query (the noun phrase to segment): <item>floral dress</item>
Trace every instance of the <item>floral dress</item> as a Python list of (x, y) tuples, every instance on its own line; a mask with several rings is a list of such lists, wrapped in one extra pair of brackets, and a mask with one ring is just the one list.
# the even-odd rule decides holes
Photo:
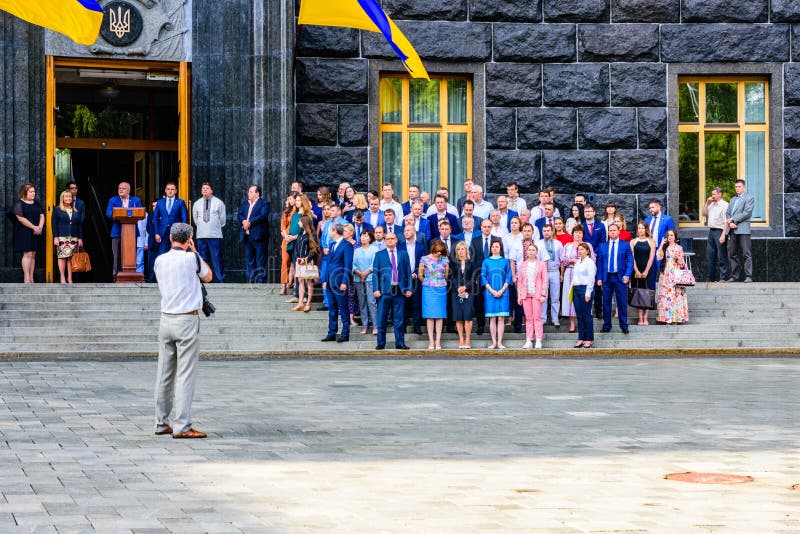
[(685, 268), (683, 248), (679, 245), (675, 244), (667, 247), (664, 260), (664, 269), (659, 280), (658, 289), (657, 314), (656, 321), (667, 323), (685, 323), (689, 321), (688, 308), (688, 302), (684, 286), (675, 286), (675, 271)]

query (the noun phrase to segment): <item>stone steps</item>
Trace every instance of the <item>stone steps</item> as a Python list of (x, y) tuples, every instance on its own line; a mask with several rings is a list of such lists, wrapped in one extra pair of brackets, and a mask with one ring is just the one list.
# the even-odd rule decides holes
[[(42, 355), (56, 357), (124, 357), (128, 355), (156, 355), (158, 348), (157, 338), (160, 299), (157, 286), (152, 284), (121, 286), (111, 284), (63, 286), (45, 285), (0, 284), (0, 354)], [(793, 312), (800, 307), (800, 287), (796, 284), (755, 284), (701, 284), (689, 290), (690, 323), (680, 326), (652, 325), (648, 327), (631, 326), (629, 335), (621, 334), (616, 319), (611, 334), (600, 333), (601, 321), (595, 321), (595, 343), (598, 348), (623, 351), (633, 349), (673, 352), (682, 349), (706, 350), (735, 349), (767, 350), (800, 347), (800, 315)], [(271, 354), (308, 354), (375, 355), (376, 335), (360, 335), (360, 327), (354, 325), (349, 344), (321, 343), (327, 328), (327, 313), (314, 310), (309, 313), (292, 312), (276, 285), (213, 284), (209, 286), (210, 297), (218, 309), (214, 318), (201, 317), (201, 352), (209, 355), (260, 356)], [(571, 350), (577, 335), (568, 333), (568, 319), (562, 319), (562, 328), (545, 327), (545, 351)], [(416, 355), (436, 355), (427, 351), (427, 335), (406, 334), (406, 342)], [(500, 354), (504, 351), (484, 351), (491, 339), (488, 333), (472, 338), (473, 347), (482, 354)], [(469, 351), (458, 351), (456, 334), (443, 334), (443, 349), (469, 355)], [(524, 335), (506, 331), (505, 344), (517, 350), (524, 342)], [(386, 348), (393, 348), (394, 338), (390, 331)], [(636, 311), (631, 309), (628, 317), (635, 317)]]

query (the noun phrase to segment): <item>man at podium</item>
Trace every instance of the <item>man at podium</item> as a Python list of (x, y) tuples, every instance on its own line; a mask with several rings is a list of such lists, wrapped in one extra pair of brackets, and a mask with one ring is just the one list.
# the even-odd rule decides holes
[(109, 199), (108, 206), (106, 212), (106, 217), (113, 222), (110, 233), (113, 258), (113, 265), (112, 274), (114, 279), (121, 269), (121, 226), (119, 222), (113, 220), (113, 212), (114, 208), (124, 208), (143, 207), (141, 201), (138, 197), (130, 195), (131, 188), (129, 183), (125, 182), (121, 182), (118, 187), (118, 195)]

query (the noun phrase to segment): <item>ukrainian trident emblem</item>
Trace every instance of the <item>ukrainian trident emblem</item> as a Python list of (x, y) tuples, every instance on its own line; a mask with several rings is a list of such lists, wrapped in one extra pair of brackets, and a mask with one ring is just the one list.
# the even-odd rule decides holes
[(141, 34), (143, 29), (143, 20), (142, 15), (136, 7), (127, 1), (121, 0), (115, 0), (104, 5), (104, 16), (100, 32), (102, 36), (106, 41), (115, 46), (128, 46), (137, 40)]
[(123, 15), (123, 9), (120, 5), (115, 13), (114, 9), (109, 10), (109, 31), (115, 34), (118, 39), (122, 39), (126, 34), (130, 32), (130, 27), (131, 13), (130, 9), (126, 10)]

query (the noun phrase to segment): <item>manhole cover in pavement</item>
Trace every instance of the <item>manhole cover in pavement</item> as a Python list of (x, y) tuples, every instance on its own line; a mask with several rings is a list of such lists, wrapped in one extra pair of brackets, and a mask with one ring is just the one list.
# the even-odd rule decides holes
[(685, 482), (707, 484), (735, 484), (751, 482), (754, 480), (751, 476), (714, 473), (706, 473), (687, 472), (683, 473), (677, 473), (666, 475), (665, 479)]

